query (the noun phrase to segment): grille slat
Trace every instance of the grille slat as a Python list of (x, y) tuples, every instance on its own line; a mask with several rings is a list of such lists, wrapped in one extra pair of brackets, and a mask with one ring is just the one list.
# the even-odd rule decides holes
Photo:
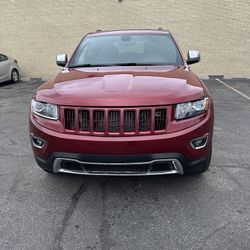
[(162, 130), (166, 129), (166, 109), (156, 109), (155, 112), (155, 120), (154, 129), (157, 130)]
[(92, 165), (94, 164), (89, 165), (85, 164), (84, 166), (83, 164), (84, 169), (89, 172), (103, 172), (103, 173), (107, 172), (111, 172), (115, 173), (115, 172), (119, 173), (124, 172), (141, 173), (145, 173), (148, 171), (149, 167), (149, 165), (118, 165), (114, 166), (110, 165)]
[(79, 130), (82, 131), (89, 131), (90, 129), (90, 115), (88, 110), (79, 110)]
[(104, 111), (101, 111), (97, 110), (99, 111), (94, 111), (94, 131), (99, 132), (103, 132), (105, 131), (104, 118)]
[(134, 111), (125, 111), (124, 114), (124, 132), (133, 132), (135, 131), (136, 123), (136, 112)]
[(74, 130), (75, 128), (75, 113), (74, 109), (65, 109), (64, 116), (65, 114), (65, 128), (70, 130)]
[(108, 116), (108, 131), (111, 132), (119, 132), (120, 130), (121, 125), (120, 118), (120, 111), (109, 111)]
[(151, 110), (142, 110), (140, 111), (139, 120), (139, 131), (149, 131), (151, 128)]
[(167, 107), (151, 108), (116, 108), (115, 110), (111, 108), (103, 108), (99, 109), (87, 108), (69, 108), (65, 107), (63, 112), (64, 116), (64, 125), (66, 130), (72, 130), (76, 133), (78, 133), (78, 126), (79, 128), (79, 132), (86, 132), (92, 135), (100, 135), (104, 136), (113, 135), (121, 135), (124, 131), (124, 136), (129, 135), (151, 134), (158, 133), (163, 133), (166, 131), (167, 117)]

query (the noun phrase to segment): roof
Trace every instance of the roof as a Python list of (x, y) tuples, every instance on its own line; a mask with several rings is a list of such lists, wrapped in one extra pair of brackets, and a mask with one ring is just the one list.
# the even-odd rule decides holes
[(93, 36), (108, 35), (112, 35), (116, 34), (120, 35), (133, 34), (169, 34), (170, 32), (165, 30), (159, 29), (127, 29), (123, 30), (116, 30), (104, 31), (98, 30), (95, 32), (86, 34), (89, 36)]

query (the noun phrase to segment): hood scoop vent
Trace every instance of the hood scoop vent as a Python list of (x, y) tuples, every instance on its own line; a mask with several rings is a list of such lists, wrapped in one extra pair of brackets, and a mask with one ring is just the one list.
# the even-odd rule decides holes
[[(122, 92), (131, 90), (133, 86), (134, 81), (134, 77), (133, 75), (125, 74), (121, 74), (119, 75), (107, 75), (103, 77), (103, 82), (102, 86), (105, 92)], [(126, 79), (126, 81), (124, 81), (124, 76)]]

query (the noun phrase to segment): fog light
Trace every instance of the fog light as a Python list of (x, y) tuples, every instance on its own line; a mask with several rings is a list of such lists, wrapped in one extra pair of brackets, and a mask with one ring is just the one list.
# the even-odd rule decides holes
[(200, 149), (205, 147), (207, 143), (208, 139), (208, 136), (204, 136), (202, 137), (201, 137), (194, 139), (190, 141), (191, 146), (195, 149)]
[(42, 139), (38, 137), (33, 136), (31, 137), (33, 145), (36, 147), (41, 149), (45, 145), (45, 141)]

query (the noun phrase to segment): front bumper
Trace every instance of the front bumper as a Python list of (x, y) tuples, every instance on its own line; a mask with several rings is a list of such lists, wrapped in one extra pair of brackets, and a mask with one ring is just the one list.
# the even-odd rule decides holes
[[(58, 152), (53, 154), (46, 160), (42, 159), (35, 155), (36, 162), (41, 168), (49, 172), (60, 173), (66, 173), (83, 175), (122, 176), (142, 176), (159, 175), (192, 173), (206, 166), (210, 163), (211, 151), (208, 156), (194, 161), (187, 160), (183, 155), (176, 153), (155, 154), (147, 155), (132, 155), (128, 156), (114, 155), (86, 155)], [(66, 165), (65, 162), (70, 164)]]
[[(61, 167), (62, 161), (66, 160), (73, 161), (81, 166), (80, 172), (74, 171), (74, 173), (85, 174), (97, 174), (102, 175), (101, 171), (86, 171), (83, 165), (108, 166), (106, 165), (121, 167), (131, 165), (135, 166), (142, 165), (147, 166), (146, 171), (138, 173), (128, 171), (124, 168), (119, 173), (114, 170), (110, 171), (105, 171), (104, 175), (149, 175), (175, 173), (181, 174), (191, 172), (196, 169), (198, 165), (205, 164), (211, 156), (213, 125), (213, 113), (209, 112), (205, 118), (200, 122), (189, 128), (176, 132), (156, 135), (121, 137), (106, 137), (86, 136), (62, 133), (48, 129), (36, 122), (32, 115), (30, 117), (30, 132), (31, 136), (35, 136), (41, 138), (45, 141), (45, 145), (41, 148), (36, 147), (32, 144), (33, 151), (37, 162), (43, 169), (53, 172), (72, 172)], [(208, 140), (205, 148), (195, 149), (191, 146), (190, 141), (201, 136), (207, 136)], [(152, 173), (151, 169), (152, 165), (157, 164), (162, 161), (173, 165), (168, 169)], [(126, 168), (129, 170), (132, 168)]]

